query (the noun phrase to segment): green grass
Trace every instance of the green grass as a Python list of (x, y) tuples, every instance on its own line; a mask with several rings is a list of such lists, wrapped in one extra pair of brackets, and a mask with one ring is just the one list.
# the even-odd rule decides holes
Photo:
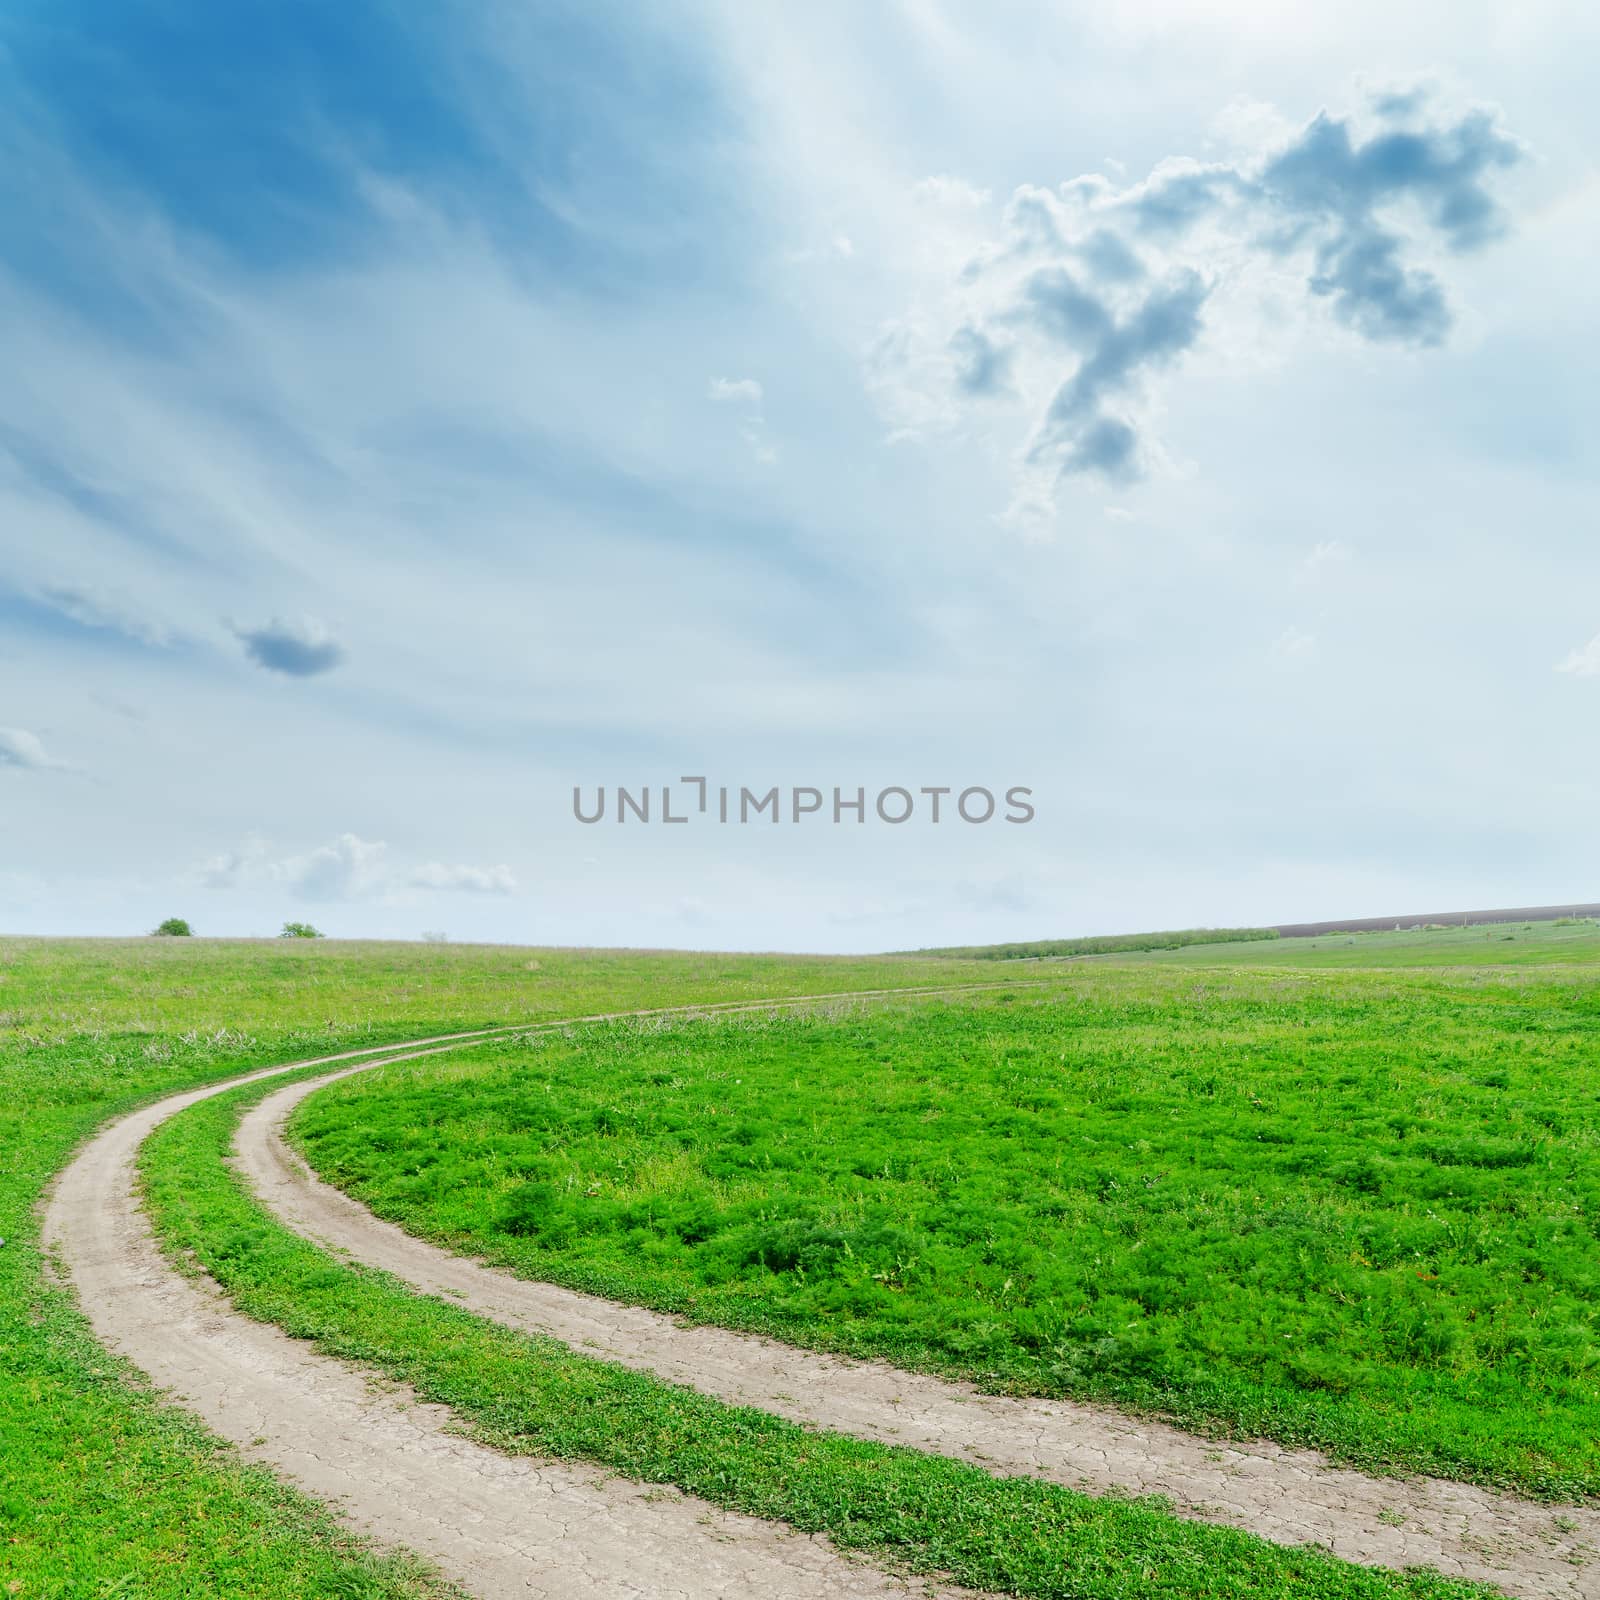
[(321, 1173), (407, 1227), (525, 1274), (737, 1328), (975, 1380), (992, 1391), (1088, 1396), (1170, 1415), (1188, 1425), (1318, 1446), (1369, 1470), (1418, 1469), (1554, 1497), (1600, 1494), (1600, 964), (1497, 970), (1296, 971), (1095, 963), (1062, 970), (1060, 988), (812, 1018), (770, 1017), (611, 1025), (378, 1070), (310, 1097), (292, 1131)]
[(948, 1460), (808, 1430), (754, 1410), (740, 1409), (489, 1323), (447, 1303), (414, 1294), (384, 1275), (344, 1265), (274, 1222), (245, 1192), (224, 1161), (239, 1113), (274, 1085), (253, 1085), (193, 1108), (160, 1129), (145, 1147), (141, 1168), (151, 1211), (174, 1260), (196, 1259), (249, 1314), (272, 1321), (334, 1355), (362, 1362), (453, 1408), (479, 1438), (511, 1451), (601, 1464), (634, 1480), (679, 1486), (714, 1503), (830, 1536), (836, 1543), (983, 1588), (1043, 1600), (1129, 1600), (1133, 1597), (1295, 1597), (1299, 1600), (1448, 1600), (1486, 1591), (1428, 1574), (1399, 1574), (1350, 1566), (1311, 1549), (1286, 1550), (1229, 1529), (1180, 1521), (1154, 1505), (1088, 1497), (1026, 1478), (1000, 1479)]
[(101, 1121), (157, 1096), (273, 1061), (497, 1022), (644, 1006), (996, 976), (994, 969), (948, 963), (266, 941), (257, 943), (184, 939), (85, 941), (2, 939), (0, 945), (0, 1306), (0, 1593), (54, 1599), (120, 1596), (148, 1600), (393, 1598), (441, 1592), (404, 1565), (370, 1555), (339, 1533), (319, 1507), (254, 1469), (145, 1393), (131, 1373), (97, 1347), (69, 1296), (46, 1279), (34, 1209), (50, 1177)]
[[(51, 1174), (95, 1125), (138, 1103), (267, 1062), (501, 1021), (802, 992), (995, 979), (995, 965), (903, 958), (882, 961), (265, 941), (0, 941), (0, 1592), (27, 1596), (252, 1597), (365, 1596), (367, 1600), (440, 1592), (424, 1576), (375, 1557), (344, 1538), (317, 1508), (156, 1403), (89, 1336), (69, 1298), (41, 1270), (34, 1207)], [(1179, 982), (1147, 1019), (1146, 1035), (1158, 1041), (1182, 1008), (1181, 985), (1208, 991), (1255, 984), (1261, 1006), (1280, 1008), (1278, 1052), (1294, 1039), (1293, 990), (1273, 986), (1311, 981), (1352, 985), (1359, 1039), (1385, 1050), (1382, 985), (1410, 1006), (1414, 981), (1436, 986), (1458, 1012), (1482, 995), (1490, 1027), (1445, 1027), (1440, 1048), (1460, 1032), (1475, 1066), (1507, 1073), (1502, 1101), (1524, 1124), (1531, 1111), (1568, 1118), (1550, 1096), (1572, 1095), (1571, 1117), (1550, 1133), (1552, 1149), (1566, 1149), (1597, 1124), (1583, 1100), (1590, 1050), (1575, 1034), (1590, 1001), (1600, 942), (1592, 925), (1182, 949), (1075, 965), (1073, 985)], [(1226, 965), (1483, 963), (1505, 966), (1500, 973), (1231, 973)], [(755, 1319), (794, 1290), (797, 1273), (771, 1273), (757, 1279)], [(1346, 1026), (1338, 1006), (1303, 1029), (1316, 1071), (1333, 1045), (1318, 1035)], [(1192, 1593), (1226, 1593), (1232, 1567), (1209, 1556)], [(484, 1168), (482, 1195), (506, 1201), (519, 1175)], [(1568, 1402), (1540, 1390), (1547, 1432), (1566, 1425)], [(1114, 1547), (1079, 1529), (1087, 1559), (1110, 1571)], [(1408, 1073), (1415, 1026), (1402, 1030), (1393, 1058)], [(1204, 1028), (1176, 1030), (1192, 1051), (1212, 1048)], [(1538, 1196), (1523, 1213), (1505, 1212), (1521, 1228), (1538, 1222)], [(496, 1246), (528, 1250), (532, 1236), (500, 1236)], [(1493, 1178), (1492, 1166), (1453, 1169), (1467, 1177)], [(1502, 1180), (1525, 1180), (1532, 1169), (1501, 1168)], [(1020, 980), (1049, 970), (1008, 967)]]

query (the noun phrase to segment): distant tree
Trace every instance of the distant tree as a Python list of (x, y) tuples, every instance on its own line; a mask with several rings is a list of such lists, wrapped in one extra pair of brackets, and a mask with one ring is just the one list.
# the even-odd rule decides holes
[(324, 937), (323, 933), (312, 925), (306, 922), (290, 921), (283, 924), (279, 937), (287, 939), (316, 939)]
[(437, 944), (448, 943), (448, 934), (441, 930), (424, 930), (421, 935), (422, 942)]
[(152, 932), (152, 936), (167, 937), (192, 937), (192, 929), (190, 925), (184, 918), (171, 917), (162, 921)]

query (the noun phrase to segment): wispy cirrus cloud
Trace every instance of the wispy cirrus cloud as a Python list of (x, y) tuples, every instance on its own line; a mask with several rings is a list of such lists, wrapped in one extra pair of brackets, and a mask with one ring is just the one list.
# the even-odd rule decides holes
[(1596, 635), (1583, 646), (1574, 649), (1554, 668), (1558, 672), (1581, 678), (1600, 677), (1600, 635)]
[(166, 625), (144, 614), (126, 597), (91, 585), (45, 584), (37, 592), (38, 600), (82, 627), (112, 631), (144, 644), (162, 647), (171, 641), (171, 632)]
[(71, 771), (70, 764), (56, 758), (49, 752), (40, 738), (31, 731), (13, 727), (0, 727), (0, 766), (33, 771)]
[(757, 379), (713, 376), (708, 381), (707, 397), (715, 403), (735, 408), (740, 416), (740, 435), (758, 461), (767, 466), (777, 461), (777, 452), (769, 442), (764, 412), (764, 388)]
[(1343, 540), (1336, 538), (1317, 542), (1298, 564), (1295, 581), (1304, 585), (1313, 585), (1323, 582), (1333, 574), (1350, 566), (1354, 559), (1354, 553), (1350, 545)]

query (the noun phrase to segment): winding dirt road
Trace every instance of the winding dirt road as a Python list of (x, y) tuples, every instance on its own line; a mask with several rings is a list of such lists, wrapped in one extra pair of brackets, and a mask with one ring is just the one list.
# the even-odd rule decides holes
[(393, 1385), (378, 1386), (358, 1371), (239, 1313), (213, 1285), (185, 1278), (163, 1258), (136, 1197), (135, 1162), (140, 1144), (164, 1121), (198, 1102), (248, 1082), (323, 1063), (368, 1056), (367, 1066), (451, 1049), (497, 1033), (537, 1031), (537, 1025), (417, 1042), (426, 1048), (356, 1052), (265, 1069), (161, 1100), (109, 1124), (62, 1170), (45, 1203), (44, 1243), (62, 1264), (97, 1338), (245, 1455), (335, 1506), (353, 1528), (385, 1544), (417, 1551), (479, 1600), (748, 1600), (755, 1595), (783, 1600), (972, 1600), (973, 1591), (888, 1573), (818, 1537), (721, 1509), (691, 1496), (564, 1464), (510, 1457), (459, 1436), (452, 1413)]
[[(1589, 1600), (1600, 1594), (1600, 1510), (1550, 1507), (1439, 1480), (1368, 1479), (1309, 1452), (1215, 1443), (1098, 1407), (982, 1396), (964, 1385), (811, 1353), (516, 1278), (408, 1236), (310, 1174), (281, 1138), (281, 1124), (299, 1099), (341, 1076), (502, 1035), (570, 1026), (584, 1018), (436, 1038), (273, 1067), (168, 1098), (109, 1124), (62, 1172), (46, 1204), (44, 1237), (66, 1268), (97, 1336), (243, 1452), (339, 1507), (352, 1525), (383, 1542), (417, 1549), (474, 1595), (618, 1600), (714, 1597), (957, 1596), (967, 1592), (895, 1576), (778, 1525), (724, 1512), (690, 1497), (563, 1465), (507, 1457), (455, 1435), (447, 1409), (420, 1402), (235, 1311), (215, 1287), (180, 1276), (161, 1256), (135, 1196), (134, 1158), (152, 1129), (188, 1106), (247, 1082), (325, 1063), (330, 1073), (272, 1093), (242, 1121), (236, 1151), (250, 1183), (290, 1228), (510, 1327), (552, 1335), (582, 1350), (737, 1403), (847, 1433), (966, 1459), (998, 1473), (1027, 1473), (1075, 1487), (1169, 1496), (1181, 1515), (1241, 1527), (1284, 1544), (1317, 1543), (1352, 1561), (1396, 1567), (1417, 1564), (1498, 1584), (1514, 1595)], [(735, 1011), (885, 997), (860, 993), (669, 1010)]]

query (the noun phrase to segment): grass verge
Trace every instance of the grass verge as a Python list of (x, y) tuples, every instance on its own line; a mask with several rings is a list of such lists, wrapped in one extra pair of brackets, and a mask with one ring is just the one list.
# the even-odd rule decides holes
[(495, 1325), (368, 1270), (346, 1266), (275, 1222), (243, 1188), (225, 1161), (242, 1110), (268, 1091), (269, 1085), (251, 1085), (191, 1108), (156, 1131), (140, 1159), (146, 1199), (164, 1245), (178, 1261), (192, 1259), (217, 1279), (242, 1310), (342, 1358), (358, 1361), (453, 1409), (481, 1440), (512, 1452), (597, 1463), (638, 1481), (676, 1486), (725, 1508), (777, 1520), (925, 1573), (945, 1573), (970, 1586), (1038, 1600), (1126, 1600), (1130, 1597), (1294, 1597), (1298, 1600), (1465, 1600), (1489, 1591), (1429, 1573), (1398, 1573), (1354, 1567), (1311, 1549), (1283, 1549), (1237, 1531), (1181, 1521), (1148, 1503), (1091, 1498), (1027, 1478), (998, 1479), (960, 1463), (799, 1427), (757, 1411), (728, 1405)]

